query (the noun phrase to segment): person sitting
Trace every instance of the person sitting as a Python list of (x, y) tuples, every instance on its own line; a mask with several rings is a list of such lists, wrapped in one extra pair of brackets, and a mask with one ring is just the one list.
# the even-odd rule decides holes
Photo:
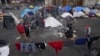
[(73, 36), (73, 30), (70, 26), (68, 30), (66, 31), (68, 32), (65, 32), (66, 39), (67, 38), (72, 38)]

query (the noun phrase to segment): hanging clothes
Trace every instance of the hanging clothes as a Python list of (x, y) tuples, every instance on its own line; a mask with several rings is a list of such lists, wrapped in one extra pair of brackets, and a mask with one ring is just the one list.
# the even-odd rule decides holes
[(35, 52), (36, 51), (35, 48), (35, 44), (33, 43), (21, 43), (21, 52)]
[(85, 43), (89, 40), (86, 38), (80, 38), (75, 40), (75, 45), (82, 45), (87, 44)]
[(18, 51), (21, 50), (20, 45), (21, 47), (20, 43), (16, 42), (18, 43), (15, 43), (16, 48)]
[(46, 48), (45, 43), (35, 43), (35, 45), (37, 48), (44, 49)]
[(47, 43), (49, 44), (49, 46), (53, 47), (56, 51), (56, 55), (58, 56), (58, 52), (60, 49), (61, 51), (64, 43), (63, 41), (54, 41), (56, 42), (51, 42)]

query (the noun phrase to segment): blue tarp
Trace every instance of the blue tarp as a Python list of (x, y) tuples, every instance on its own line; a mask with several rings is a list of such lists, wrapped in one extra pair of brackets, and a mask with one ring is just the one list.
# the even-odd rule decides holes
[(65, 11), (69, 12), (72, 8), (72, 7), (68, 5), (66, 6), (65, 6), (64, 10), (65, 8)]
[(22, 18), (29, 12), (33, 12), (34, 14), (41, 8), (39, 7), (34, 7), (33, 9), (25, 8), (21, 13), (21, 18)]
[(27, 8), (25, 9), (21, 12), (21, 18), (23, 18), (28, 12), (32, 12), (32, 9)]
[(78, 12), (83, 10), (85, 8), (81, 6), (76, 6), (78, 7), (74, 7), (74, 11)]

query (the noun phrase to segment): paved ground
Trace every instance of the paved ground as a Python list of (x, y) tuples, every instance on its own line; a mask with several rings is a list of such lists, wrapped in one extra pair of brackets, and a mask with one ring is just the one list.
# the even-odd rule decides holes
[[(92, 29), (92, 36), (100, 35), (99, 32), (100, 34), (100, 27), (99, 22), (100, 24), (100, 18), (76, 18), (76, 22), (73, 26), (76, 31), (78, 31), (74, 34), (77, 34), (78, 37), (76, 38), (83, 37), (84, 37), (84, 28), (86, 24), (90, 24), (90, 25)], [(14, 44), (16, 41), (16, 39), (19, 35), (17, 32), (16, 28), (8, 30), (2, 29), (2, 28), (0, 25), (0, 33), (1, 31), (0, 35), (0, 39), (3, 39), (7, 41), (11, 44), (10, 47), (10, 55), (8, 56), (29, 56), (29, 54), (23, 53), (20, 52), (15, 49), (15, 45)], [(49, 41), (62, 40), (67, 40), (64, 38), (59, 38), (57, 34), (58, 28), (50, 28), (48, 29), (43, 30), (45, 31), (40, 31), (37, 35), (37, 31), (36, 33), (35, 31), (31, 32), (31, 37), (33, 41), (38, 42), (44, 42), (48, 43)], [(67, 46), (65, 45), (63, 49), (60, 51), (59, 52), (59, 56), (85, 56), (86, 53), (88, 53), (88, 51), (86, 47), (87, 46)], [(40, 52), (38, 51), (34, 53), (30, 53), (33, 55), (31, 56), (56, 56), (56, 51), (55, 53), (54, 49), (49, 46), (48, 47), (47, 45), (46, 50), (41, 50)], [(97, 41), (96, 46), (95, 44), (96, 47), (100, 47), (100, 41)], [(14, 12), (18, 17), (18, 15), (20, 11), (11, 11)], [(0, 23), (1, 24), (1, 21)]]

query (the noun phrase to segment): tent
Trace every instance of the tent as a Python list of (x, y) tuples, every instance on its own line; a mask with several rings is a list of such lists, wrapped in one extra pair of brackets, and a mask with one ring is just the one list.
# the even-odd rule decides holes
[(84, 7), (83, 11), (87, 14), (91, 11), (90, 10), (88, 7)]
[(28, 12), (32, 12), (32, 9), (27, 8), (25, 9), (21, 12), (21, 18), (25, 18), (24, 17), (27, 13)]
[(75, 8), (74, 6), (74, 11), (77, 12), (81, 11), (85, 8), (81, 6), (76, 6)]
[(25, 8), (21, 13), (21, 18), (25, 18), (23, 17), (29, 12), (33, 12), (35, 15), (36, 13), (40, 8), (41, 10), (41, 7), (36, 7), (38, 6), (34, 7), (33, 9)]
[(73, 14), (71, 14), (67, 12), (66, 12), (62, 14), (61, 17), (66, 18), (68, 16), (74, 17), (71, 15)]
[(64, 7), (65, 11), (69, 12), (72, 8), (70, 8), (72, 7), (68, 5)]
[(62, 23), (61, 23), (53, 17), (49, 17), (45, 19), (45, 27), (55, 27), (62, 26)]

